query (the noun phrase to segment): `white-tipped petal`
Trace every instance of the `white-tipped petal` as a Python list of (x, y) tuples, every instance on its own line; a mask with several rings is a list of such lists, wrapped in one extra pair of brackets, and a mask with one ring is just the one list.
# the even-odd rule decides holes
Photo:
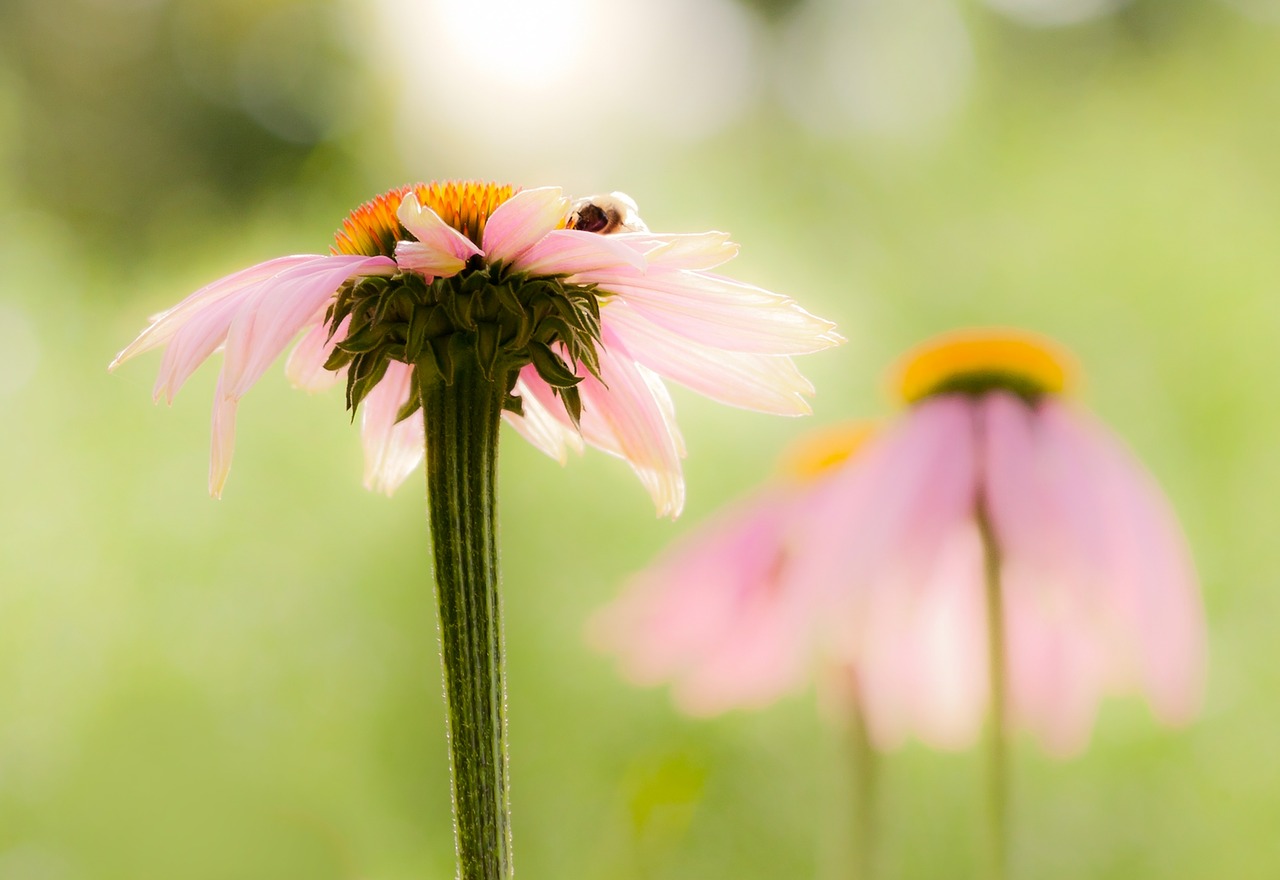
[(149, 326), (128, 346), (119, 353), (108, 367), (112, 371), (128, 359), (166, 343), (191, 320), (201, 314), (208, 307), (224, 298), (236, 296), (285, 270), (328, 258), (322, 255), (292, 255), (266, 261), (217, 280), (199, 289), (174, 306), (152, 317)]
[(284, 349), (290, 341), (347, 279), (360, 275), (386, 274), (395, 270), (394, 262), (385, 257), (336, 255), (325, 258), (325, 262), (288, 269), (257, 288), (232, 321), (228, 330), (222, 374), (228, 395), (241, 397)]
[(400, 267), (418, 272), (430, 279), (437, 277), (450, 277), (461, 271), (470, 257), (480, 253), (481, 249), (460, 232), (451, 227), (431, 209), (420, 204), (415, 193), (410, 191), (402, 200), (397, 210), (397, 217), (401, 223), (418, 241), (397, 241), (395, 249), (396, 262)]
[(646, 274), (618, 271), (585, 273), (573, 280), (598, 283), (603, 293), (617, 295), (642, 316), (673, 335), (715, 348), (746, 353), (773, 355), (791, 355), (815, 352), (844, 342), (832, 323), (809, 313), (788, 297), (759, 288), (699, 272), (654, 270)]
[(704, 233), (676, 234), (636, 233), (621, 233), (611, 236), (614, 240), (632, 247), (644, 254), (649, 265), (669, 269), (710, 270), (734, 258), (741, 248), (726, 233), (712, 231)]
[(798, 371), (790, 357), (733, 352), (702, 345), (691, 340), (674, 337), (635, 312), (625, 301), (615, 301), (602, 310), (602, 321), (612, 327), (640, 363), (662, 376), (721, 403), (756, 411), (782, 415), (804, 415), (812, 411), (805, 397), (814, 393), (813, 385)]

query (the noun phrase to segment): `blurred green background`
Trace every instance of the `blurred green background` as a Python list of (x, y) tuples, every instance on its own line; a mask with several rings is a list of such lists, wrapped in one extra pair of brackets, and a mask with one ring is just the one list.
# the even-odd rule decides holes
[[(213, 367), (201, 369), (171, 409), (148, 403), (158, 355), (108, 375), (104, 366), (153, 313), (211, 279), (283, 252), (322, 252), (347, 209), (407, 180), (463, 176), (632, 194), (655, 230), (728, 229), (743, 246), (734, 276), (789, 293), (841, 326), (849, 345), (802, 361), (820, 391), (804, 423), (731, 410), (677, 390), (691, 499), (681, 521), (661, 521), (624, 465), (592, 451), (562, 469), (507, 433), (501, 475), (516, 851), (522, 879), (845, 878), (848, 757), (806, 692), (763, 712), (693, 722), (674, 713), (664, 692), (631, 690), (582, 641), (584, 620), (667, 542), (760, 479), (795, 432), (829, 421), (888, 412), (880, 377), (895, 354), (933, 331), (980, 322), (1021, 324), (1057, 336), (1081, 357), (1088, 401), (1133, 446), (1169, 491), (1197, 553), (1211, 624), (1211, 682), (1203, 717), (1186, 731), (1162, 731), (1135, 699), (1108, 702), (1088, 753), (1059, 764), (1022, 742), (1014, 777), (1017, 878), (1280, 877), (1280, 707), (1280, 544), (1274, 537), (1280, 482), (1280, 304), (1280, 3), (1273, 0), (694, 0), (429, 3), (410, 0), (2, 0), (0, 13), (0, 880), (403, 880), (454, 875), (443, 718), (421, 478), (389, 500), (360, 489), (360, 446), (337, 391), (308, 398), (272, 370), (242, 404), (236, 465), (221, 503), (204, 494)], [(885, 764), (888, 877), (973, 877), (980, 863), (981, 756), (906, 748)]]

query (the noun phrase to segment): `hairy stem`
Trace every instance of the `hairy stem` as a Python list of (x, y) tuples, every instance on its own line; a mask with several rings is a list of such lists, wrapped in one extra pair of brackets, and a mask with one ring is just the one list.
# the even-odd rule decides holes
[(418, 375), (432, 377), (422, 382), (421, 397), (426, 439), (426, 465), (430, 526), (434, 552), (441, 646), (453, 788), (453, 800), (459, 880), (507, 880), (513, 876), (512, 866), (505, 707), (505, 677), (497, 560), (495, 482), (498, 433), (506, 391), (504, 378), (485, 379), (474, 356), (458, 357), (451, 383), (446, 383), (434, 369), (419, 368)]

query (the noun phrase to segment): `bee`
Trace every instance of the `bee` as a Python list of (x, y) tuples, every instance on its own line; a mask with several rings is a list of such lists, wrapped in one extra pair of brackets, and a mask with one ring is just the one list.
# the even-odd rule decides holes
[(568, 220), (568, 228), (602, 234), (609, 234), (619, 232), (648, 232), (648, 228), (639, 215), (636, 203), (626, 193), (614, 192), (606, 195), (597, 195), (578, 200), (574, 204)]

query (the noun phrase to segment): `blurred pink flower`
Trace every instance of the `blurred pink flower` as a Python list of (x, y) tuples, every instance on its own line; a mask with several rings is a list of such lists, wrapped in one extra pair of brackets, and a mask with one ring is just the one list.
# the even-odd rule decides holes
[[(595, 640), (621, 657), (624, 673), (639, 683), (673, 680), (678, 705), (696, 714), (767, 702), (805, 679), (815, 657), (825, 686), (859, 711), (877, 748), (892, 749), (911, 734), (938, 747), (963, 748), (975, 742), (990, 707), (989, 613), (1002, 620), (1007, 726), (1029, 730), (1052, 754), (1069, 755), (1086, 745), (1101, 696), (1122, 690), (1142, 693), (1161, 722), (1186, 722), (1198, 709), (1204, 672), (1204, 625), (1195, 574), (1176, 518), (1150, 476), (1109, 432), (1061, 396), (1070, 384), (1070, 366), (1046, 341), (1011, 332), (973, 332), (936, 339), (906, 362), (898, 389), (911, 408), (846, 461), (828, 468), (806, 483), (779, 483), (718, 517), (634, 580), (625, 594), (596, 620)], [(986, 553), (998, 564), (998, 605), (988, 605)]]
[[(723, 233), (651, 234), (636, 215), (634, 203), (619, 194), (571, 202), (555, 187), (524, 190), (473, 182), (448, 182), (395, 189), (361, 206), (344, 221), (332, 254), (288, 256), (267, 261), (207, 285), (159, 316), (110, 364), (112, 369), (137, 354), (162, 346), (166, 349), (154, 395), (169, 402), (198, 365), (220, 348), (225, 352), (214, 401), (210, 492), (220, 495), (231, 464), (237, 402), (298, 335), (285, 372), (296, 386), (315, 391), (339, 381), (344, 373), (324, 366), (347, 333), (347, 321), (329, 327), (326, 316), (343, 286), (368, 277), (415, 273), (428, 282), (497, 271), (503, 283), (545, 280), (596, 296), (599, 307), (598, 376), (555, 346), (581, 380), (576, 389), (582, 405), (578, 424), (566, 412), (562, 389), (551, 387), (532, 363), (523, 369), (512, 391), (521, 400), (522, 412), (503, 415), (533, 445), (562, 462), (585, 442), (628, 461), (662, 514), (676, 516), (683, 507), (682, 442), (663, 376), (729, 405), (785, 415), (805, 414), (812, 387), (796, 368), (790, 356), (815, 351), (841, 342), (832, 324), (808, 313), (789, 298), (711, 273), (738, 251)], [(412, 366), (393, 360), (364, 400), (361, 415), (367, 487), (391, 493), (423, 459), (422, 420), (402, 417), (413, 392)]]

